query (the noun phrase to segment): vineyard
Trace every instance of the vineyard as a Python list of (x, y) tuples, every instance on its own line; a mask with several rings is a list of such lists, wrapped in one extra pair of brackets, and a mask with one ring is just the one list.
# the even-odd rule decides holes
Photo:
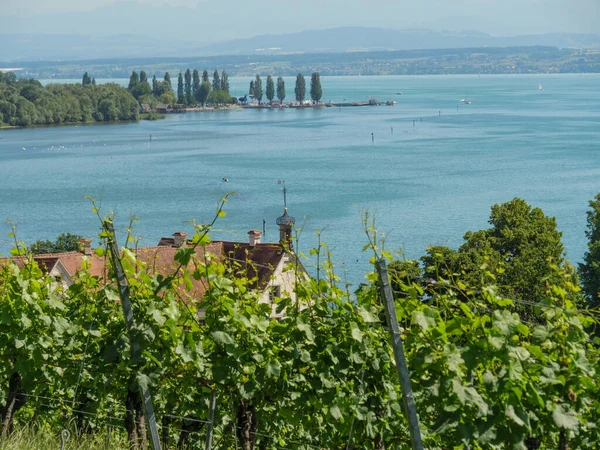
[[(13, 253), (27, 261), (20, 266), (6, 258), (0, 265), (0, 403), (2, 415), (0, 448), (9, 448), (14, 437), (24, 430), (54, 436), (68, 448), (150, 448), (154, 446), (148, 424), (156, 423), (162, 449), (411, 449), (411, 435), (402, 405), (402, 396), (379, 291), (381, 281), (374, 270), (355, 294), (350, 292), (335, 271), (325, 244), (310, 252), (323, 262), (315, 278), (309, 278), (293, 263), (287, 270), (296, 271), (295, 301), (285, 291), (276, 300), (284, 318), (273, 320), (271, 306), (261, 302), (243, 264), (216, 258), (207, 251), (198, 259), (196, 250), (208, 248), (210, 225), (196, 225), (192, 246), (179, 248), (174, 256), (177, 269), (169, 276), (158, 275), (129, 248), (111, 252), (116, 237), (106, 225), (95, 253), (111, 261), (105, 277), (92, 276), (83, 269), (68, 287), (46, 274), (16, 238)], [(503, 267), (485, 268), (480, 279), (466, 281), (458, 274), (449, 274), (440, 256), (429, 270), (434, 276), (417, 282), (406, 270), (389, 270), (424, 446), (428, 449), (596, 449), (600, 440), (600, 400), (598, 342), (593, 333), (597, 312), (577, 307), (579, 286), (572, 272), (557, 264), (550, 282), (539, 279), (545, 298), (539, 302), (501, 296), (495, 282)], [(390, 254), (381, 249), (375, 229), (366, 227), (373, 264), (383, 256), (395, 267)], [(190, 302), (191, 280), (201, 280), (207, 289), (201, 302)], [(535, 320), (524, 319), (523, 308), (535, 312)], [(123, 303), (125, 293), (131, 304), (130, 317)], [(147, 400), (152, 402), (152, 417), (148, 417)]]

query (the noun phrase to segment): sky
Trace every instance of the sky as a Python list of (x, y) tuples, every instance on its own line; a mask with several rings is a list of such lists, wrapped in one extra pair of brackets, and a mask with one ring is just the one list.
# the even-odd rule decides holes
[(436, 30), (474, 30), (497, 36), (559, 32), (600, 33), (600, 0), (279, 0), (26, 0), (0, 0), (0, 33), (29, 33), (36, 32), (72, 34), (85, 33), (92, 35), (136, 34), (175, 36), (185, 39), (196, 37), (201, 33), (203, 42), (216, 42), (236, 38), (244, 38), (259, 34), (272, 34), (344, 26), (369, 26), (404, 29), (425, 28)]

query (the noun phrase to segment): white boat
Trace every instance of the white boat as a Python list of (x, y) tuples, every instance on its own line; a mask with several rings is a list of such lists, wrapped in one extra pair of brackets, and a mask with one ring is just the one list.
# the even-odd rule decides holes
[(469, 105), (467, 104), (471, 104), (471, 100), (470, 102), (466, 96), (464, 99), (461, 99), (461, 103)]
[(538, 88), (540, 92), (541, 90), (542, 92), (543, 88), (541, 84), (540, 83)]

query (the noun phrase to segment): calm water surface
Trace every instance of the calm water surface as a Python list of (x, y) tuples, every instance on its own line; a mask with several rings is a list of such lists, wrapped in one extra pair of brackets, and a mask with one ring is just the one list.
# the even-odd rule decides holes
[[(460, 245), (464, 232), (486, 227), (491, 205), (519, 196), (557, 218), (569, 259), (579, 262), (585, 251), (585, 214), (588, 200), (600, 191), (600, 75), (537, 75), (533, 76), (328, 77), (321, 78), (325, 101), (377, 99), (399, 101), (395, 106), (311, 110), (227, 111), (173, 115), (162, 121), (109, 125), (68, 126), (0, 131), (0, 216), (18, 224), (18, 235), (22, 240), (51, 239), (65, 231), (94, 237), (100, 225), (84, 195), (101, 198), (103, 211), (116, 211), (121, 229), (126, 226), (130, 213), (141, 217), (135, 229), (145, 245), (155, 245), (160, 237), (191, 228), (190, 219), (211, 221), (219, 196), (234, 189), (237, 193), (226, 206), (228, 216), (219, 222), (213, 236), (218, 239), (246, 240), (249, 229), (262, 229), (263, 218), (267, 221), (267, 241), (279, 238), (275, 220), (282, 212), (281, 178), (287, 183), (289, 211), (304, 228), (299, 249), (306, 251), (317, 242), (314, 233), (319, 228), (338, 265), (344, 264), (349, 280), (357, 286), (368, 266), (368, 255), (360, 251), (366, 242), (359, 213), (366, 208), (377, 214), (377, 227), (386, 233), (388, 249), (402, 249), (408, 257), (419, 257), (429, 244)], [(10, 247), (8, 226), (0, 224), (0, 253), (7, 254)], [(231, 79), (235, 95), (244, 93), (250, 79)], [(288, 95), (293, 95), (293, 79), (286, 79)], [(467, 95), (472, 105), (459, 103)]]

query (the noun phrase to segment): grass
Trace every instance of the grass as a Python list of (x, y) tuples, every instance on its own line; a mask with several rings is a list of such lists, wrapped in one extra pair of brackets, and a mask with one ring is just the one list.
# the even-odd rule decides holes
[[(0, 450), (36, 450), (61, 449), (61, 440), (60, 433), (53, 433), (47, 430), (41, 429), (22, 427), (6, 438), (0, 441)], [(72, 430), (71, 435), (65, 445), (65, 450), (128, 450), (130, 447), (123, 431), (119, 430), (112, 430), (110, 445), (108, 445), (106, 431), (100, 434), (76, 436)]]

